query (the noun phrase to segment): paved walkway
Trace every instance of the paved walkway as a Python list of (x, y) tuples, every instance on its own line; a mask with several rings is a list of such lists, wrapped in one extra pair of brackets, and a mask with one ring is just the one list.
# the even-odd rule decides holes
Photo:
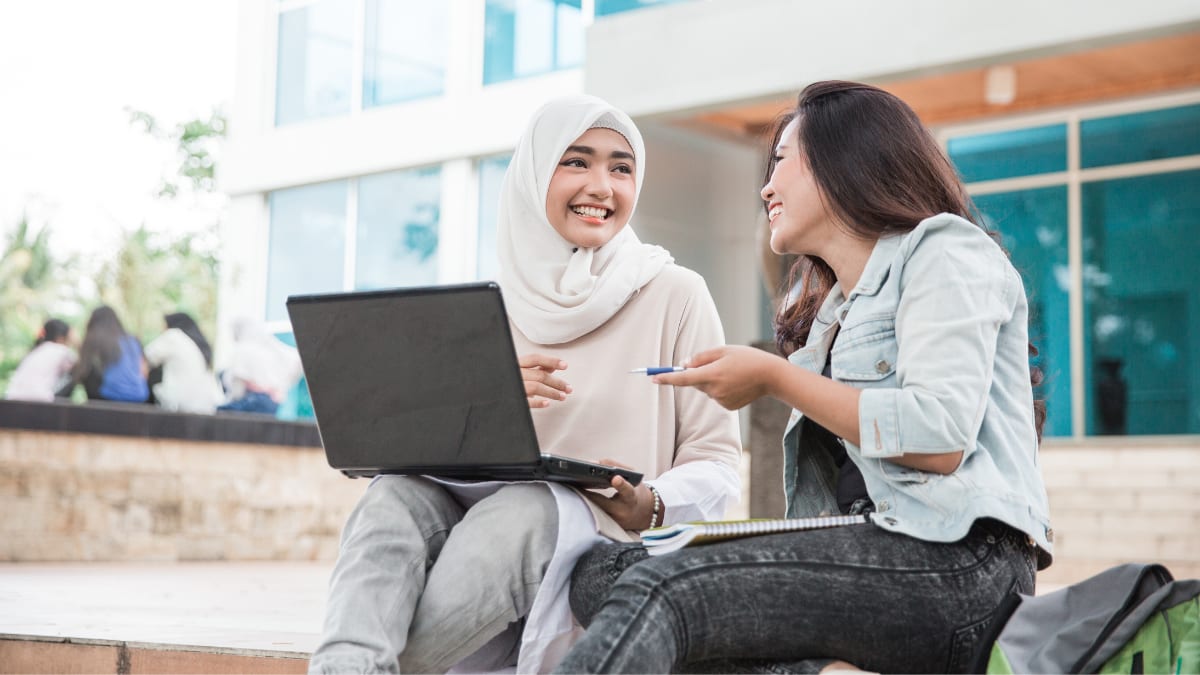
[(319, 636), (331, 563), (259, 562), (175, 563), (0, 563), (0, 634), (65, 637), (254, 650), (310, 653), (315, 647)]

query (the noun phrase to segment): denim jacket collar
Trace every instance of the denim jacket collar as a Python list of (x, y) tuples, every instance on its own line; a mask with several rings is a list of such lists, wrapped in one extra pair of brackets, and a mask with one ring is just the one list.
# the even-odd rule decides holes
[(851, 300), (860, 295), (872, 296), (877, 294), (888, 278), (896, 254), (904, 238), (903, 234), (883, 237), (877, 240), (861, 276), (857, 284), (847, 299)]

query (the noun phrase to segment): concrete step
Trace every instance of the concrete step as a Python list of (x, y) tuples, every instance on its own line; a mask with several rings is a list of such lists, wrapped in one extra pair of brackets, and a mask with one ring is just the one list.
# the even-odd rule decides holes
[(331, 563), (166, 562), (162, 563), (0, 563), (0, 673), (303, 673), (319, 636)]
[(306, 653), (201, 647), (88, 639), (0, 634), (0, 673), (126, 675), (160, 673), (195, 674), (214, 673), (240, 673), (270, 675), (301, 674), (306, 672), (308, 657)]

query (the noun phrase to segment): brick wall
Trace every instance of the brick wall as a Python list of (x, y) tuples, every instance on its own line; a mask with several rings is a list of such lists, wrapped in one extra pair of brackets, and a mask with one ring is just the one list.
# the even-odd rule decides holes
[(0, 429), (0, 557), (2, 561), (333, 560), (341, 527), (368, 481), (347, 479), (327, 465), (321, 448), (210, 442)]
[(1070, 583), (1122, 562), (1158, 562), (1167, 566), (1177, 578), (1200, 578), (1200, 439), (1178, 438), (1151, 439), (1126, 437), (1118, 439), (1088, 439), (1084, 442), (1047, 442), (1040, 455), (1050, 503), (1056, 550), (1056, 563), (1038, 577), (1052, 583)]

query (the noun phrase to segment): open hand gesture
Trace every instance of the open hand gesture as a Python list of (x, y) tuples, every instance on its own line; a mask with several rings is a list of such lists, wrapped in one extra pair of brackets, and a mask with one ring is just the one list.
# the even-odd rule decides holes
[(554, 372), (568, 368), (566, 362), (554, 357), (534, 353), (520, 356), (518, 360), (529, 406), (532, 409), (548, 407), (552, 401), (563, 401), (572, 390), (571, 386), (559, 377), (554, 376)]

